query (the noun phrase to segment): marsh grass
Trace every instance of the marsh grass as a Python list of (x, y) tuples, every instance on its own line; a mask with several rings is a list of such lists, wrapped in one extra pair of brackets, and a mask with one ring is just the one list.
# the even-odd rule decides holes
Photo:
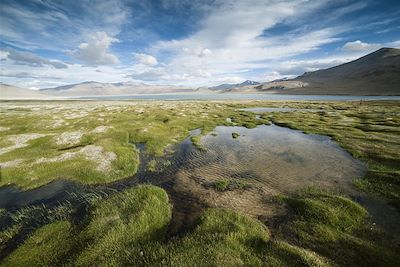
[(324, 192), (311, 191), (303, 193), (297, 196), (283, 198), (293, 213), (293, 219), (286, 224), (283, 231), (288, 238), (295, 244), (301, 247), (312, 250), (336, 263), (338, 266), (396, 266), (400, 263), (400, 258), (392, 244), (386, 242), (379, 238), (379, 231), (371, 230), (367, 220), (368, 216), (367, 211), (358, 204), (345, 197)]
[(221, 180), (218, 180), (213, 183), (214, 188), (218, 191), (225, 191), (227, 190), (230, 183), (230, 181), (225, 179)]
[(151, 172), (155, 172), (157, 169), (157, 161), (154, 159), (150, 160), (147, 164), (147, 165), (146, 169)]
[(0, 264), (4, 266), (55, 266), (59, 265), (76, 266), (149, 266), (161, 265), (168, 266), (238, 266), (259, 266), (263, 265), (276, 266), (330, 266), (330, 260), (310, 250), (282, 241), (271, 240), (270, 232), (266, 226), (259, 221), (244, 214), (222, 209), (209, 209), (204, 212), (189, 232), (182, 236), (166, 240), (166, 231), (171, 219), (171, 209), (166, 192), (159, 188), (152, 186), (139, 186), (122, 192), (94, 203), (90, 211), (88, 219), (80, 225), (75, 225), (66, 220), (57, 221), (41, 227), (35, 231)]
[(171, 216), (171, 209), (166, 192), (159, 188), (151, 186), (139, 186), (139, 187), (125, 191), (109, 198), (97, 204), (92, 211), (90, 217), (90, 221), (80, 235), (85, 242), (91, 244), (87, 248), (83, 249), (81, 254), (77, 258), (77, 265), (84, 266), (102, 264), (112, 264), (124, 259), (127, 253), (133, 253), (138, 252), (141, 248), (141, 244), (162, 239), (168, 226)]
[(61, 221), (46, 225), (39, 229), (10, 255), (10, 257), (6, 258), (1, 264), (1, 266), (59, 266), (64, 264), (64, 260), (68, 255), (72, 248), (73, 242), (70, 231), (71, 231), (71, 223), (65, 221)]
[(309, 104), (309, 108), (318, 107), (325, 110), (320, 112), (306, 112), (274, 113), (271, 119), (277, 125), (299, 130), (309, 133), (320, 134), (329, 136), (355, 157), (367, 163), (368, 169), (369, 170), (365, 177), (355, 182), (358, 187), (368, 192), (389, 198), (398, 209), (400, 208), (400, 109), (398, 102), (392, 101), (369, 101), (365, 102), (346, 102), (324, 103), (318, 102), (314, 104)]
[[(166, 232), (171, 221), (171, 207), (166, 192), (154, 186), (138, 186), (110, 196), (95, 194), (81, 197), (91, 206), (87, 219), (77, 224), (71, 222), (69, 206), (55, 212), (41, 213), (48, 208), (33, 207), (11, 214), (12, 223), (0, 233), (0, 247), (12, 239), (35, 217), (43, 218), (45, 225), (34, 230), (0, 265), (5, 266), (157, 266), (349, 266), (400, 266), (398, 246), (388, 243), (379, 230), (371, 229), (366, 210), (348, 198), (330, 193), (310, 190), (291, 196), (279, 196), (275, 200), (288, 208), (288, 215), (274, 232), (273, 239), (267, 227), (258, 220), (241, 213), (222, 209), (208, 209), (185, 234), (171, 238)], [(354, 156), (367, 162), (369, 171), (364, 179), (355, 181), (357, 185), (364, 190), (389, 198), (399, 204), (399, 136), (400, 116), (398, 102), (366, 102), (361, 105), (355, 102), (334, 102), (330, 103), (312, 102), (269, 102), (270, 106), (321, 109), (317, 112), (276, 113), (256, 119), (254, 114), (235, 110), (240, 107), (261, 106), (263, 102), (240, 104), (190, 103), (169, 103), (156, 102), (151, 105), (144, 104), (100, 107), (90, 111), (84, 118), (64, 119), (70, 124), (47, 129), (46, 115), (38, 114), (27, 108), (10, 110), (0, 117), (0, 124), (11, 129), (0, 133), (0, 146), (5, 147), (10, 144), (5, 139), (9, 134), (34, 133), (53, 134), (29, 142), (29, 146), (0, 155), (0, 162), (21, 158), (27, 160), (27, 165), (20, 168), (4, 167), (1, 184), (14, 183), (25, 188), (32, 188), (60, 177), (78, 180), (85, 183), (105, 182), (118, 179), (138, 170), (138, 152), (130, 143), (145, 143), (147, 152), (154, 155), (163, 155), (165, 148), (186, 138), (190, 130), (201, 128), (203, 132), (193, 142), (200, 142), (201, 136), (213, 130), (218, 125), (253, 127), (266, 123), (271, 119), (277, 125), (330, 136)], [(95, 163), (78, 158), (68, 161), (29, 165), (39, 155), (55, 156), (61, 153), (52, 136), (67, 131), (81, 130), (87, 131), (80, 141), (82, 145), (92, 144), (101, 146), (117, 154), (117, 159), (112, 164), (112, 171), (108, 174), (97, 172)], [(224, 191), (232, 188), (243, 189), (247, 186), (239, 181), (223, 180), (215, 182)], [(113, 126), (108, 132), (93, 134), (89, 131), (100, 125)], [(1, 217), (8, 211), (1, 211)]]
[(247, 183), (239, 180), (235, 180), (221, 179), (216, 181), (215, 180), (212, 184), (212, 187), (216, 190), (222, 192), (229, 190), (242, 190), (247, 189), (250, 185)]
[(191, 139), (192, 144), (199, 150), (201, 151), (205, 151), (207, 149), (201, 144), (201, 140), (202, 136), (200, 135), (195, 135), (197, 136), (192, 136)]
[[(4, 167), (0, 185), (12, 183), (25, 189), (37, 187), (59, 178), (75, 180), (84, 183), (101, 183), (114, 181), (135, 174), (139, 164), (139, 152), (130, 144), (135, 143), (144, 143), (146, 147), (146, 152), (155, 156), (163, 156), (166, 148), (180, 142), (189, 135), (190, 130), (201, 129), (201, 135), (209, 134), (217, 125), (237, 125), (251, 128), (269, 121), (257, 120), (252, 113), (240, 112), (224, 103), (190, 102), (126, 102), (122, 103), (102, 102), (63, 101), (59, 105), (48, 102), (21, 102), (15, 103), (16, 107), (1, 106), (0, 110), (5, 115), (0, 117), (0, 126), (10, 129), (0, 132), (0, 147), (6, 147), (12, 145), (8, 139), (9, 135), (32, 133), (46, 134), (46, 136), (29, 141), (27, 146), (13, 150), (0, 156), (0, 163), (20, 159), (24, 162), (16, 166)], [(110, 171), (96, 171), (96, 163), (81, 157), (74, 157), (59, 162), (35, 163), (38, 158), (49, 158), (56, 157), (69, 152), (75, 152), (88, 145), (101, 146), (105, 152), (112, 152), (116, 154), (116, 160), (112, 161)], [(82, 132), (82, 136), (78, 143), (57, 145), (55, 139), (61, 134), (70, 132)], [(201, 136), (192, 138), (193, 144), (200, 149), (204, 149), (201, 145)], [(98, 126), (109, 127), (103, 132), (92, 132)], [(228, 117), (234, 118), (235, 124), (225, 122)], [(60, 125), (54, 126), (56, 121), (61, 121)]]

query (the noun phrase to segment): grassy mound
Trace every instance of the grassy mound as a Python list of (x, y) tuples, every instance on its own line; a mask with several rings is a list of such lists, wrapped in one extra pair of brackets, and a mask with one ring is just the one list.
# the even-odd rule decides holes
[(166, 259), (167, 266), (188, 266), (192, 265), (197, 266), (219, 266), (224, 265), (229, 266), (248, 265), (259, 265), (262, 263), (257, 250), (263, 246), (269, 238), (269, 232), (267, 228), (257, 220), (252, 219), (245, 215), (219, 209), (210, 209), (201, 217), (196, 228), (188, 235), (169, 244), (165, 247), (160, 247), (159, 251), (165, 253), (160, 253), (161, 257), (157, 257), (156, 262), (160, 259)]
[(340, 266), (397, 266), (400, 262), (400, 257), (395, 253), (395, 249), (388, 244), (381, 242), (379, 237), (380, 233), (372, 231), (364, 221), (368, 218), (366, 210), (356, 203), (346, 198), (340, 196), (323, 193), (307, 192), (297, 197), (291, 198), (286, 198), (286, 202), (294, 213), (294, 219), (286, 226), (285, 231), (290, 232), (285, 236), (292, 236), (291, 241), (300, 246), (314, 251), (330, 259)]
[(58, 266), (62, 265), (64, 259), (69, 255), (74, 243), (71, 233), (71, 224), (66, 221), (61, 221), (46, 225), (40, 228), (20, 246), (7, 258), (0, 264), (3, 266), (18, 266), (22, 267), (24, 266), (28, 267), (33, 266)]
[[(113, 181), (136, 174), (139, 163), (139, 152), (133, 144), (138, 143), (145, 144), (146, 152), (152, 155), (161, 156), (171, 146), (184, 140), (192, 129), (201, 129), (201, 135), (192, 138), (193, 143), (200, 149), (204, 149), (201, 145), (201, 137), (214, 129), (218, 125), (254, 127), (261, 124), (268, 123), (268, 119), (256, 119), (253, 113), (240, 111), (224, 103), (192, 102), (179, 101), (155, 102), (106, 102), (67, 101), (58, 103), (42, 102), (19, 102), (9, 106), (0, 106), (0, 125), (7, 130), (0, 131), (0, 164), (2, 164), (2, 174), (0, 185), (4, 185), (12, 183), (22, 188), (27, 189), (38, 187), (58, 178), (75, 180), (87, 184), (104, 183)], [(94, 146), (103, 150), (96, 157), (83, 153), (87, 146)], [(27, 135), (37, 135), (30, 139), (22, 138)], [(226, 118), (233, 118), (234, 122), (227, 122)]]
[(65, 221), (52, 223), (38, 229), (3, 262), (2, 266), (55, 266), (69, 262), (74, 266), (109, 266), (122, 265), (131, 253), (138, 254), (146, 242), (162, 239), (171, 217), (171, 210), (166, 192), (160, 188), (152, 186), (141, 186), (127, 190), (95, 204), (85, 225), (76, 225), (72, 228), (70, 223)]
[(199, 218), (193, 229), (183, 236), (166, 240), (165, 232), (171, 220), (171, 209), (166, 192), (155, 186), (140, 186), (125, 191), (98, 202), (92, 207), (88, 219), (79, 225), (74, 225), (67, 221), (57, 221), (41, 227), (35, 231), (15, 250), (2, 262), (1, 266), (57, 266), (61, 265), (82, 266), (153, 266), (157, 265), (172, 266), (262, 266), (330, 266), (328, 260), (309, 250), (281, 241), (271, 241), (269, 231), (266, 226), (259, 221), (246, 215), (222, 209), (209, 209)]
[(300, 198), (288, 198), (287, 201), (290, 206), (299, 218), (298, 222), (304, 222), (306, 227), (313, 227), (322, 225), (332, 230), (346, 232), (348, 232), (357, 228), (364, 222), (367, 214), (366, 210), (356, 203), (347, 198), (339, 196), (320, 193), (310, 193)]
[(171, 216), (171, 210), (166, 192), (159, 188), (152, 186), (140, 186), (138, 188), (127, 190), (99, 203), (94, 208), (90, 217), (90, 221), (81, 234), (81, 242), (87, 244), (77, 259), (76, 264), (80, 266), (85, 266), (89, 265), (96, 266), (100, 264), (109, 265), (122, 264), (126, 258), (129, 258), (131, 254), (139, 254), (144, 248), (148, 242), (158, 240), (163, 237), (168, 226)]

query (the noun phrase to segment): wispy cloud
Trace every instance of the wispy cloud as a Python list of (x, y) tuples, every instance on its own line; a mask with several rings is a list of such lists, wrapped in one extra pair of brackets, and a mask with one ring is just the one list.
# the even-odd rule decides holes
[(1, 2), (0, 15), (0, 25), (2, 25), (0, 33), (1, 39), (14, 46), (32, 49), (48, 49), (53, 50), (70, 49), (77, 45), (95, 32), (102, 31), (112, 36), (119, 34), (122, 26), (130, 16), (130, 11), (121, 0), (113, 0), (105, 1), (101, 0), (87, 1), (41, 1), (37, 0), (27, 3), (16, 1), (8, 1), (6, 0)]
[[(173, 55), (165, 67), (166, 72), (178, 74), (188, 77), (205, 81), (211, 77), (216, 78), (232, 75), (243, 69), (254, 68), (263, 68), (270, 67), (269, 61), (275, 61), (311, 51), (317, 49), (322, 45), (339, 40), (336, 36), (342, 29), (334, 28), (329, 28), (310, 30), (295, 30), (282, 36), (263, 37), (266, 31), (289, 18), (293, 21), (296, 17), (301, 18), (321, 6), (313, 4), (308, 7), (304, 1), (279, 2), (273, 1), (255, 1), (235, 3), (227, 1), (222, 3), (204, 20), (199, 31), (189, 37), (180, 40), (162, 41), (152, 46), (149, 50), (155, 53), (168, 53)], [(200, 68), (202, 72), (198, 73)]]
[(44, 65), (49, 65), (54, 67), (55, 68), (60, 69), (64, 69), (69, 67), (64, 63), (58, 60), (49, 60), (32, 53), (28, 52), (17, 51), (13, 49), (7, 49), (9, 50), (4, 50), (0, 51), (0, 59), (4, 60), (8, 60), (15, 63), (19, 65), (26, 65), (34, 67), (41, 67)]
[(384, 46), (399, 47), (400, 31), (398, 24), (400, 3), (353, 0), (334, 1), (324, 0), (315, 1), (301, 0), (254, 0), (240, 1), (236, 0), (170, 1), (112, 0), (54, 1), (32, 0), (28, 2), (7, 0), (2, 0), (0, 5), (0, 41), (1, 81), (24, 86), (42, 87), (91, 80), (110, 82), (133, 80), (162, 84), (168, 83), (195, 86), (209, 85), (221, 82), (239, 82), (249, 78), (264, 81), (282, 77), (298, 75), (304, 72), (328, 67), (351, 60)]

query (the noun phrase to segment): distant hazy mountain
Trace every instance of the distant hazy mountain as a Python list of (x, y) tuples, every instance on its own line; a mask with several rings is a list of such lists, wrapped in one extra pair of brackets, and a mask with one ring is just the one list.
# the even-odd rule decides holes
[(18, 87), (1, 83), (0, 84), (0, 99), (43, 99), (49, 97), (45, 95), (38, 91), (33, 90), (25, 89)]
[(164, 85), (149, 85), (141, 83), (126, 82), (114, 83), (101, 83), (92, 81), (44, 89), (37, 91), (30, 90), (0, 83), (0, 99), (36, 99), (54, 97), (65, 97), (114, 95), (152, 94), (175, 93), (214, 93), (218, 92), (243, 93), (316, 94), (325, 95), (400, 95), (400, 49), (388, 48), (383, 48), (370, 54), (353, 61), (331, 68), (306, 73), (294, 79), (282, 79), (260, 84), (260, 83), (248, 80), (242, 83), (234, 84), (223, 84), (209, 88), (205, 87), (193, 89), (178, 86)]
[(400, 49), (388, 48), (382, 48), (372, 53), (353, 61), (330, 68), (306, 73), (294, 79), (281, 81), (276, 81), (262, 84), (253, 88), (253, 92), (281, 93), (286, 94), (309, 94), (360, 95), (400, 95)]
[(255, 81), (247, 80), (241, 83), (233, 84), (223, 84), (216, 86), (207, 88), (213, 91), (223, 91), (231, 89), (236, 88), (247, 86), (255, 85), (259, 85), (260, 83)]
[(126, 82), (114, 83), (102, 83), (90, 81), (91, 82), (86, 82), (51, 88), (43, 89), (40, 91), (48, 95), (57, 96), (64, 96), (68, 97), (75, 96), (95, 96), (120, 95), (145, 94), (172, 93), (182, 93), (195, 92), (195, 90), (182, 87), (178, 86), (164, 85), (149, 85), (141, 83)]

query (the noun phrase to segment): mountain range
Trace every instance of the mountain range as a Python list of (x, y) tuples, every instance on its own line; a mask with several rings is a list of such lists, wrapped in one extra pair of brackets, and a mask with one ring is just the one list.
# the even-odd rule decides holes
[(142, 83), (127, 82), (113, 83), (101, 83), (92, 81), (44, 89), (37, 91), (25, 89), (10, 85), (0, 83), (0, 99), (17, 99), (26, 98), (26, 99), (63, 97), (124, 95), (145, 94), (188, 93), (258, 93), (281, 94), (304, 94), (327, 95), (400, 95), (400, 49), (390, 48), (382, 48), (372, 53), (353, 61), (330, 68), (305, 73), (293, 79), (282, 79), (263, 83), (247, 80), (245, 82), (234, 84), (223, 84), (211, 87), (193, 88), (169, 85), (150, 85)]
[(113, 83), (102, 83), (91, 81), (81, 83), (50, 88), (39, 90), (47, 95), (56, 96), (64, 96), (68, 97), (81, 96), (95, 96), (125, 95), (144, 94), (150, 94), (173, 93), (190, 93), (196, 91), (193, 89), (178, 86), (168, 85), (150, 85), (142, 83), (125, 82)]
[(264, 83), (262, 85), (254, 87), (255, 91), (262, 92), (293, 94), (320, 94), (343, 95), (400, 95), (400, 49), (388, 48), (382, 48), (372, 53), (353, 61), (330, 68), (306, 73), (296, 78), (289, 80)]
[(247, 80), (241, 83), (231, 84), (222, 84), (217, 86), (209, 87), (207, 88), (210, 90), (214, 91), (227, 90), (235, 88), (238, 88), (246, 86), (259, 85), (260, 83), (256, 81)]
[(31, 90), (22, 88), (15, 86), (2, 83), (0, 83), (0, 99), (43, 99), (48, 98), (50, 97), (36, 90)]

